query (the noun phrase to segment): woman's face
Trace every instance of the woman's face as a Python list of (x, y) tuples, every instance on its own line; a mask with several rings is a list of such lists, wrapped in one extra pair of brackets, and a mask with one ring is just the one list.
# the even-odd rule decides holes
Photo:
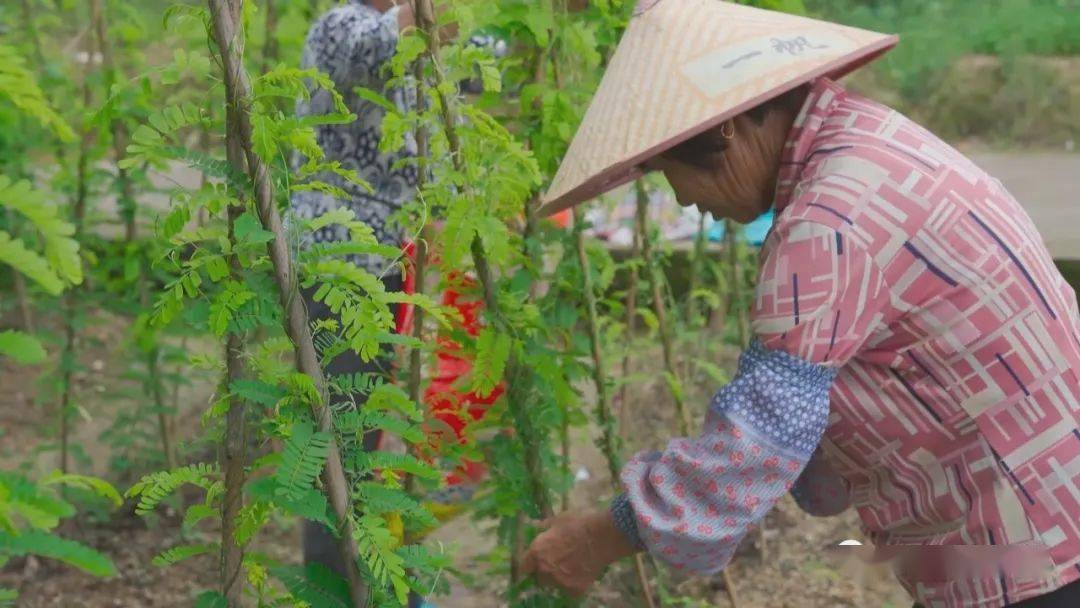
[(645, 170), (662, 171), (682, 206), (695, 205), (703, 212), (709, 212), (719, 218), (728, 218), (744, 224), (754, 220), (771, 206), (783, 146), (793, 118), (787, 112), (768, 112), (760, 124), (742, 114), (734, 119), (730, 139), (726, 139), (727, 148), (721, 152), (712, 153), (697, 166), (662, 155), (645, 163)]

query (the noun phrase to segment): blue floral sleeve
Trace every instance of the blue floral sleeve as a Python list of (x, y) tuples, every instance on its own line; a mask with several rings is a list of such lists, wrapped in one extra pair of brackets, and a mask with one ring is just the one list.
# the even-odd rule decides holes
[(765, 516), (779, 498), (791, 490), (820, 442), (829, 413), (829, 392), (835, 378), (836, 369), (810, 363), (782, 351), (767, 349), (755, 341), (741, 357), (737, 374), (712, 400), (700, 437), (671, 440), (663, 452), (637, 454), (624, 468), (621, 476), (626, 492), (612, 503), (611, 511), (616, 524), (637, 548), (644, 549), (678, 569), (710, 574), (723, 568), (750, 527)]

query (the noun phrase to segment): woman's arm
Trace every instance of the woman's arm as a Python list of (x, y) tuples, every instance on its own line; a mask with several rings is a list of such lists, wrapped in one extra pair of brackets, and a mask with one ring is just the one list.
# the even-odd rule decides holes
[(836, 369), (805, 362), (783, 351), (769, 350), (755, 341), (741, 357), (737, 376), (712, 400), (702, 434), (695, 439), (673, 439), (663, 453), (639, 454), (624, 467), (621, 478), (627, 493), (612, 504), (612, 516), (632, 544), (678, 567), (705, 574), (724, 568), (742, 538), (793, 486), (817, 446), (828, 420), (828, 396)]
[[(828, 420), (831, 387), (838, 370), (856, 355), (878, 326), (890, 300), (881, 271), (853, 236), (810, 221), (799, 220), (777, 225), (765, 246), (751, 321), (757, 338), (740, 360), (738, 374), (712, 401), (700, 437), (672, 440), (662, 453), (640, 454), (627, 464), (621, 477), (627, 492), (613, 503), (610, 514), (631, 545), (679, 567), (707, 573), (723, 569), (745, 532), (765, 515), (777, 500), (794, 487), (818, 446)], [(539, 573), (543, 574), (543, 549), (555, 537), (571, 533), (557, 522), (534, 543)], [(560, 567), (546, 572), (558, 582)], [(577, 556), (587, 555), (581, 539)]]

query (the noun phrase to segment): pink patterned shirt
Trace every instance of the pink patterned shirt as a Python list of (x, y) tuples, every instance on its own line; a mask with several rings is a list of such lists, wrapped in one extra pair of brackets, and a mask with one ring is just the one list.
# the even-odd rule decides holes
[[(1039, 557), (967, 577), (937, 569), (898, 565), (897, 575), (913, 597), (926, 607), (997, 607), (1046, 593), (1080, 578), (1080, 320), (1075, 293), (1061, 277), (1028, 215), (998, 182), (938, 138), (896, 112), (821, 78), (815, 84), (786, 146), (775, 201), (777, 220), (763, 248), (753, 320), (758, 352), (782, 352), (803, 363), (836, 371), (826, 397), (827, 422), (812, 460), (779, 444), (737, 408), (711, 409), (704, 436), (711, 446), (676, 439), (663, 454), (639, 455), (628, 464), (623, 477), (643, 546), (670, 561), (707, 571), (723, 566), (744, 525), (720, 538), (705, 533), (701, 513), (727, 509), (725, 501), (707, 501), (709, 477), (691, 465), (722, 461), (732, 429), (755, 438), (763, 459), (778, 455), (800, 478), (780, 477), (778, 483), (812, 488), (797, 495), (801, 505), (839, 492), (857, 508), (866, 534), (878, 545), (1036, 545)], [(736, 514), (758, 520), (780, 493), (774, 488), (758, 491), (769, 468), (759, 464), (739, 472), (768, 505)], [(757, 396), (745, 411), (776, 407), (777, 397)], [(961, 553), (938, 546), (941, 563), (963, 561)], [(680, 503), (676, 487), (689, 498)]]

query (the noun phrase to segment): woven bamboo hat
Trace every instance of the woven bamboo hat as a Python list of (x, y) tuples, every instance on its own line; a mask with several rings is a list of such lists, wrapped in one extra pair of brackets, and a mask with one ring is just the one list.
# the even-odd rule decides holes
[(773, 11), (769, 11), (718, 0), (640, 0), (544, 200), (539, 213), (546, 215), (563, 210), (640, 177), (640, 163), (749, 109), (820, 76), (838, 78), (891, 49), (898, 41), (897, 37)]

